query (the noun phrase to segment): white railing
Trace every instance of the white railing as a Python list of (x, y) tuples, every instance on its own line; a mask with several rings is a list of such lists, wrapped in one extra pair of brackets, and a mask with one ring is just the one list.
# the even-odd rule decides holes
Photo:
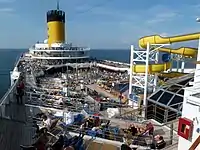
[(61, 48), (57, 49), (43, 48), (36, 48), (32, 47), (28, 49), (31, 51), (35, 51), (36, 53), (36, 51), (43, 52), (41, 51), (46, 52), (44, 51), (49, 52), (58, 52), (71, 51), (69, 52), (74, 51), (90, 51), (90, 48), (86, 48), (78, 47), (77, 49), (73, 49), (72, 47), (72, 49), (68, 48)]
[(11, 101), (15, 101), (16, 97), (15, 96), (16, 90), (16, 86), (19, 82), (19, 79), (17, 79), (14, 83), (7, 91), (1, 99), (0, 102), (0, 117), (4, 118), (8, 118), (8, 116), (6, 116), (5, 112), (5, 108), (8, 103), (9, 105)]

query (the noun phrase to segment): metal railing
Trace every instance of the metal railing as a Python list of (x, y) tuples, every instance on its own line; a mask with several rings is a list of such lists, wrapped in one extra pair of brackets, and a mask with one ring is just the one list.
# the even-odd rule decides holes
[(6, 118), (10, 117), (6, 115), (5, 110), (6, 105), (8, 105), (12, 102), (15, 102), (16, 100), (15, 94), (16, 92), (16, 86), (19, 82), (19, 79), (17, 79), (14, 83), (7, 91), (1, 99), (0, 102), (0, 117), (2, 118)]

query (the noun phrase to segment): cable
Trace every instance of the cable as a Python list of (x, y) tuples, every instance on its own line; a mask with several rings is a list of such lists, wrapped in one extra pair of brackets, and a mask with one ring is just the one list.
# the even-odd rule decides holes
[[(110, 2), (115, 1), (113, 0), (107, 0), (103, 3), (95, 5), (92, 7), (86, 10), (82, 11), (76, 13), (76, 15), (80, 15), (91, 11), (93, 9), (99, 7), (104, 6)], [(73, 21), (74, 18), (73, 16), (73, 19), (70, 20), (70, 19), (67, 21)]]

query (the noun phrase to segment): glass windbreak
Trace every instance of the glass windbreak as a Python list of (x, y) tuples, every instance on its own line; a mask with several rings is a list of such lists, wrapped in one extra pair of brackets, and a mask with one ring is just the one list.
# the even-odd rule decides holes
[(167, 86), (166, 84), (164, 89), (161, 89), (155, 92), (148, 97), (148, 98), (151, 102), (157, 104), (155, 105), (159, 105), (166, 106), (166, 108), (178, 109), (179, 106), (181, 108), (183, 100), (184, 93), (184, 89), (182, 88), (189, 86), (189, 82), (193, 81), (193, 77), (194, 78), (191, 74), (187, 74), (189, 75), (185, 76), (182, 78), (173, 79), (173, 81), (169, 84)]

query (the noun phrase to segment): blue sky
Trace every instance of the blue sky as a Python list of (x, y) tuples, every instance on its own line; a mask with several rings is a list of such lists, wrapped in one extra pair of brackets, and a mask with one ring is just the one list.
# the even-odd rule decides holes
[[(196, 32), (200, 31), (200, 24), (195, 21), (198, 16), (200, 16), (200, 0), (123, 0), (60, 0), (61, 7), (66, 13), (66, 30), (68, 42), (72, 42), (77, 45), (88, 46), (92, 48), (129, 48), (131, 43), (137, 46), (139, 38), (145, 35), (158, 34), (165, 36), (187, 33)], [(55, 0), (0, 0), (0, 48), (27, 48), (38, 40), (42, 40), (46, 38), (46, 11), (55, 8), (56, 4)]]

